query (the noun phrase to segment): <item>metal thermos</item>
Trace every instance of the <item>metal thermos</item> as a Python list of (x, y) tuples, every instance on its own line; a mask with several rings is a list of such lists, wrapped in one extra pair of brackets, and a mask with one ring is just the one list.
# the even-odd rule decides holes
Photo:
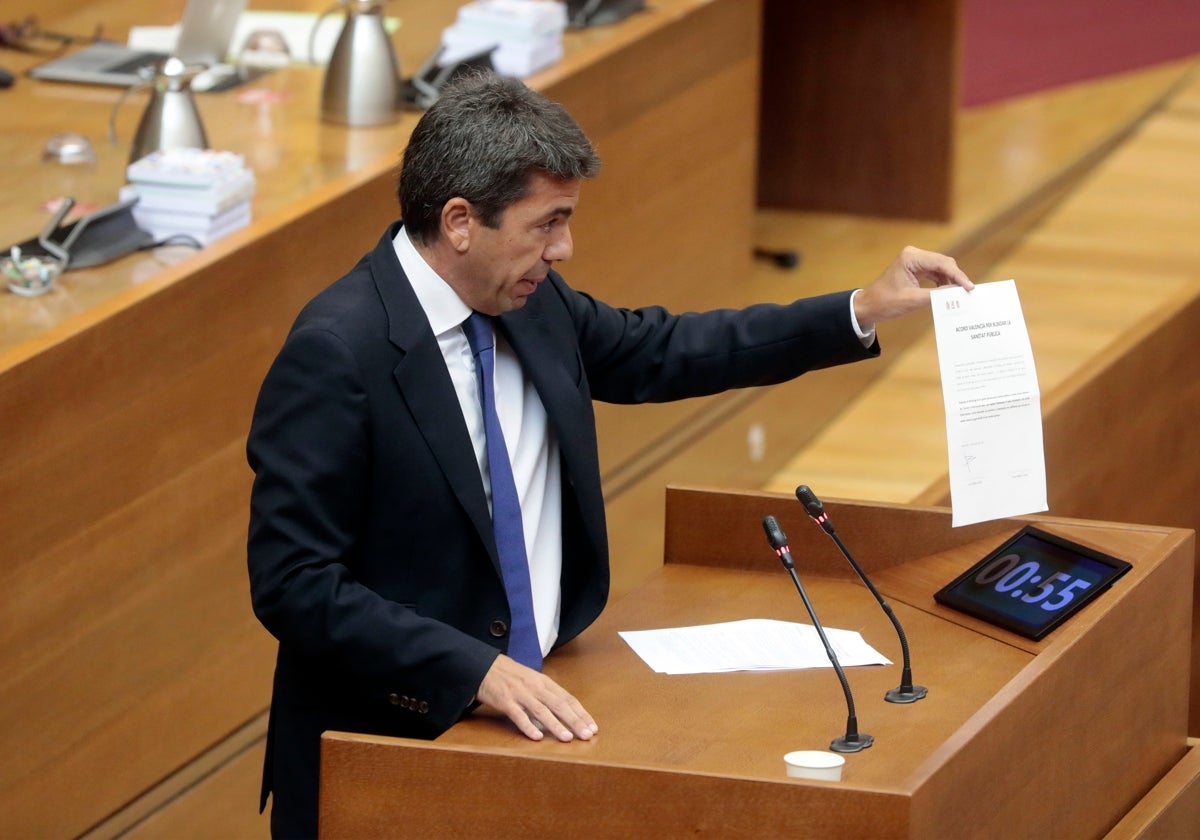
[(151, 83), (151, 96), (136, 130), (129, 159), (131, 163), (157, 150), (180, 148), (208, 148), (207, 137), (190, 86), (191, 79), (195, 76), (197, 70), (188, 68), (178, 58), (169, 58), (159, 69)]
[(369, 126), (389, 123), (398, 119), (403, 104), (399, 62), (383, 23), (383, 0), (340, 0), (345, 12), (344, 26), (336, 42), (326, 69), (322, 88), (321, 115), (325, 121), (351, 126)]

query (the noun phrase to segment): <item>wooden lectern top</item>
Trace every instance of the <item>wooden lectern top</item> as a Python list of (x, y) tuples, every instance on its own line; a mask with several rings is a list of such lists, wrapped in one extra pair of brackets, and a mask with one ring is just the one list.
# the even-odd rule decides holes
[[(680, 836), (713, 832), (721, 836), (1035, 836), (1049, 826), (1069, 826), (1071, 836), (1096, 836), (1111, 827), (1185, 753), (1192, 541), (1191, 531), (1037, 518), (1040, 526), (1130, 561), (1135, 567), (1108, 592), (1038, 643), (947, 610), (934, 602), (932, 593), (1020, 527), (1022, 519), (951, 530), (948, 511), (892, 506), (826, 504), (840, 533), (895, 611), (910, 641), (914, 681), (930, 689), (926, 700), (903, 706), (882, 699), (900, 681), (900, 651), (893, 626), (826, 537), (787, 497), (671, 490), (668, 499), (667, 564), (639, 588), (610, 607), (591, 629), (546, 660), (546, 672), (577, 696), (601, 726), (596, 739), (585, 743), (529, 742), (502, 718), (480, 713), (432, 742), (327, 733), (323, 747), (322, 836), (360, 836), (400, 825), (422, 836), (472, 836), (505, 828), (546, 836), (584, 831), (589, 837)], [(896, 665), (847, 669), (861, 731), (875, 736), (873, 747), (849, 756), (838, 783), (799, 781), (786, 777), (782, 755), (795, 749), (824, 749), (846, 730), (847, 712), (842, 689), (832, 669), (674, 676), (652, 673), (617, 632), (761, 617), (809, 623), (803, 604), (762, 534), (761, 518), (776, 514), (788, 535), (802, 581), (823, 625), (856, 630)]]

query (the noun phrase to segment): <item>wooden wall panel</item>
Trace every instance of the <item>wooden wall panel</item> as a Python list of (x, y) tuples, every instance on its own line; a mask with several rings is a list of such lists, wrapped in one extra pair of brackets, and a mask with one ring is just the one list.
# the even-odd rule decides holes
[(856, 0), (839, 3), (803, 3), (790, 0), (769, 0), (765, 3), (762, 90), (763, 127), (758, 185), (759, 202), (762, 206), (939, 220), (950, 218), (958, 86), (959, 0)]
[[(22, 723), (4, 728), (0, 748), (16, 758), (0, 769), (0, 810), (21, 836), (79, 834), (263, 710), (267, 704), (274, 645), (250, 612), (244, 560), (249, 475), (243, 444), (259, 382), (301, 303), (349, 264), (342, 251), (326, 247), (331, 236), (364, 246), (364, 234), (352, 224), (356, 211), (384, 216), (394, 204), (388, 178), (313, 203), (288, 224), (263, 223), (254, 231), (259, 247), (213, 257), (190, 271), (164, 278), (158, 290), (140, 290), (134, 306), (115, 305), (87, 329), (7, 369), (0, 435), (14, 444), (0, 455), (0, 488), (10, 497), (47, 500), (35, 514), (28, 507), (5, 505), (0, 511), (0, 613), (11, 617), (0, 640), (4, 661), (17, 664), (3, 673), (3, 718)], [(60, 790), (76, 792), (64, 803)]]

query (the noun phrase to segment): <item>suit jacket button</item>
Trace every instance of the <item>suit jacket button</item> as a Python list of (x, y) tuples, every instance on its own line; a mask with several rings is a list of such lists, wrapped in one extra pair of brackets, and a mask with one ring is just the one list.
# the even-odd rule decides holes
[(506, 636), (509, 631), (508, 625), (502, 620), (494, 620), (491, 624), (489, 629), (492, 636), (498, 638)]
[(387, 697), (388, 702), (392, 705), (401, 705), (402, 699), (398, 694), (394, 693), (390, 693)]
[(426, 714), (429, 710), (429, 705), (427, 701), (421, 701), (418, 705), (417, 711), (421, 714)]

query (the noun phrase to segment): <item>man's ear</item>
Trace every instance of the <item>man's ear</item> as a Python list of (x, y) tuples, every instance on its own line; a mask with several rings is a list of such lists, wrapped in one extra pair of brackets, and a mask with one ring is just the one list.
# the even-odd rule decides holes
[(472, 225), (474, 217), (472, 205), (465, 198), (455, 197), (446, 202), (441, 212), (441, 226), (443, 236), (455, 251), (459, 253), (465, 253), (469, 247)]

